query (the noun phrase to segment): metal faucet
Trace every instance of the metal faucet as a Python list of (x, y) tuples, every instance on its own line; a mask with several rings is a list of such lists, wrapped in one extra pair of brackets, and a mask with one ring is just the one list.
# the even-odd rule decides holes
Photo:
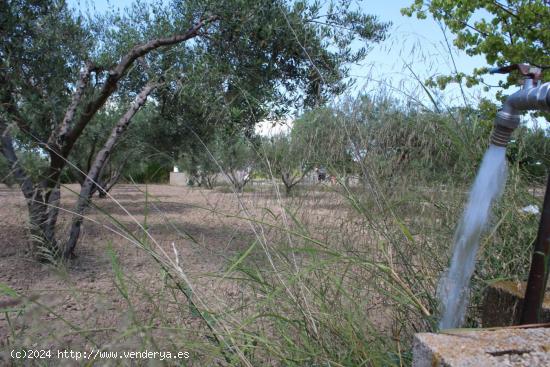
[(507, 97), (503, 105), (502, 109), (498, 111), (494, 124), (494, 128), (491, 137), (491, 144), (504, 147), (508, 144), (513, 130), (519, 126), (521, 116), (525, 111), (529, 110), (550, 111), (550, 82), (541, 84), (541, 78), (542, 72), (541, 68), (536, 67), (526, 64), (514, 64), (508, 66), (490, 69), (491, 74), (498, 73), (505, 74), (510, 72), (516, 70), (523, 76), (523, 84), (521, 89), (513, 94)]

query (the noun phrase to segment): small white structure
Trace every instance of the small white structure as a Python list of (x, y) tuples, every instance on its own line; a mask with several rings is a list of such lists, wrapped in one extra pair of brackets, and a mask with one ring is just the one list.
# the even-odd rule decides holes
[(175, 171), (174, 172), (170, 172), (170, 175), (169, 184), (175, 186), (186, 186), (188, 182), (189, 178), (189, 177), (185, 172), (181, 172)]

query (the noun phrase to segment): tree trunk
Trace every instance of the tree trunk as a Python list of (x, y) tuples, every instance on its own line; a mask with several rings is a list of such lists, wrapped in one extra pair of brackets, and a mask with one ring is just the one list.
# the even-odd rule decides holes
[(111, 175), (108, 180), (103, 180), (100, 184), (98, 188), (98, 196), (101, 198), (106, 198), (108, 193), (114, 186), (119, 180), (122, 175), (122, 168), (119, 169), (119, 170), (114, 173), (114, 175)]
[(204, 177), (204, 179), (206, 186), (207, 189), (213, 189), (215, 184), (215, 179), (216, 181), (217, 174), (212, 174), (214, 175), (209, 174), (205, 174)]
[(105, 199), (107, 196), (107, 192), (102, 190), (101, 189), (98, 193), (98, 197), (102, 199)]
[(32, 181), (21, 166), (14, 149), (13, 140), (9, 131), (8, 125), (3, 119), (0, 123), (1, 138), (0, 136), (0, 145), (2, 149), (2, 153), (8, 162), (15, 178), (26, 200), (29, 214), (29, 219), (31, 238), (31, 249), (40, 259), (49, 252), (51, 255), (57, 255), (57, 243), (55, 239), (55, 227), (57, 218), (60, 195), (59, 185), (58, 184), (46, 195), (43, 188), (33, 185)]
[(235, 189), (236, 192), (241, 193), (246, 185), (250, 179), (250, 172), (242, 170), (235, 170), (231, 169), (227, 172), (227, 176), (233, 185)]
[[(98, 198), (106, 198), (108, 193), (114, 186), (119, 180), (122, 175), (123, 170), (131, 155), (128, 155), (116, 169), (112, 169), (112, 162), (109, 162), (109, 172), (106, 178), (99, 178), (98, 183), (93, 190), (91, 197), (92, 197), (96, 190), (98, 193)], [(107, 164), (105, 162), (104, 166)], [(106, 159), (109, 161), (109, 158)]]
[(290, 196), (292, 187), (294, 186), (291, 179), (289, 174), (288, 173), (284, 173), (280, 176), (282, 177), (282, 181), (285, 187), (285, 192), (286, 196)]
[(107, 141), (103, 147), (98, 153), (81, 189), (74, 213), (68, 240), (63, 249), (63, 257), (67, 258), (72, 256), (80, 234), (80, 230), (83, 219), (84, 212), (89, 205), (90, 200), (94, 187), (97, 183), (103, 168), (110, 154), (113, 147), (119, 138), (127, 128), (133, 117), (146, 101), (147, 97), (157, 85), (152, 84), (148, 84), (142, 90), (128, 111), (122, 116), (113, 129)]
[(60, 199), (60, 189), (57, 185), (53, 190), (50, 195), (45, 195), (38, 189), (34, 189), (34, 198), (28, 203), (30, 232), (31, 236), (31, 249), (37, 259), (41, 261), (49, 261), (59, 256), (59, 250), (58, 243), (55, 237), (55, 229), (58, 216), (58, 210)]
[(286, 196), (290, 196), (291, 194), (291, 190), (293, 186), (291, 185), (285, 185), (285, 192)]

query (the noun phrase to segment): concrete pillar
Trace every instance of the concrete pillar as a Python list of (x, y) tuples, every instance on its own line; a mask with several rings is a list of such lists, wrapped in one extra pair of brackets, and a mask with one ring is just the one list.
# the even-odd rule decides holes
[[(496, 281), (486, 288), (482, 309), (481, 321), (484, 328), (491, 327), (518, 325), (520, 320), (523, 301), (526, 286), (526, 282), (500, 281)], [(550, 292), (547, 292), (544, 301), (541, 316), (541, 323), (550, 322)]]
[(169, 180), (170, 185), (177, 186), (186, 186), (188, 181), (188, 176), (186, 173), (182, 172), (170, 172), (170, 182)]

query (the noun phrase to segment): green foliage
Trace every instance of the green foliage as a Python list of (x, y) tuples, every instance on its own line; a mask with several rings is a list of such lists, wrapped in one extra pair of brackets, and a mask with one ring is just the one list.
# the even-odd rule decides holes
[(226, 176), (238, 190), (241, 190), (251, 177), (252, 172), (258, 165), (258, 158), (255, 145), (256, 139), (251, 139), (237, 133), (230, 133), (219, 130), (207, 141), (202, 140), (197, 137), (197, 145), (194, 149), (186, 151), (177, 161), (178, 166), (190, 175), (191, 184), (203, 185), (208, 188), (212, 188), (215, 183), (216, 176)]
[[(540, 66), (550, 66), (550, 35), (547, 31), (550, 27), (550, 7), (546, 0), (534, 0), (530, 1), (516, 0), (497, 1), (487, 0), (433, 0), (429, 1), (415, 0), (411, 6), (402, 10), (403, 14), (410, 16), (414, 14), (420, 19), (425, 19), (429, 12), (436, 20), (441, 21), (457, 36), (453, 44), (464, 51), (469, 55), (484, 55), (489, 65), (505, 65), (515, 63), (527, 63)], [(480, 76), (487, 72), (487, 68), (481, 67), (474, 70), (470, 77), (461, 72), (451, 77), (441, 77), (437, 82), (443, 88), (448, 82), (466, 80), (466, 85), (475, 85), (484, 79)], [(508, 86), (517, 81), (517, 76), (511, 74), (507, 84), (502, 86)], [(550, 75), (545, 75), (546, 80), (550, 80)]]
[[(209, 41), (208, 64), (213, 65), (224, 75), (230, 75), (225, 86), (230, 99), (248, 89), (249, 85), (261, 84), (270, 86), (269, 93), (279, 102), (269, 104), (276, 109), (292, 103), (311, 105), (322, 103), (328, 96), (340, 93), (343, 87), (341, 80), (346, 74), (346, 64), (364, 59), (368, 45), (383, 40), (389, 25), (372, 16), (366, 15), (347, 1), (331, 1), (324, 10), (320, 3), (300, 1), (290, 2), (261, 0), (263, 1), (244, 0), (197, 2), (208, 12), (220, 15), (219, 29)], [(365, 41), (367, 45), (355, 50), (349, 47), (356, 38)], [(262, 100), (253, 93), (247, 96), (248, 104), (255, 103), (255, 99)], [(175, 2), (183, 8), (191, 6), (192, 2)], [(300, 92), (305, 94), (305, 100), (299, 97)]]
[(253, 141), (241, 135), (236, 135), (232, 134), (217, 137), (214, 150), (214, 156), (216, 160), (224, 170), (231, 171), (247, 169), (247, 168), (251, 169), (255, 166), (256, 156)]
[[(156, 95), (160, 103), (158, 116), (151, 119), (144, 138), (149, 146), (156, 146), (174, 159), (183, 155), (199, 154), (203, 143), (215, 138), (215, 130), (222, 129), (224, 134), (252, 134), (255, 124), (266, 118), (275, 119), (292, 109), (321, 104), (327, 101), (330, 96), (341, 93), (346, 87), (341, 80), (348, 75), (346, 65), (365, 58), (368, 44), (382, 41), (389, 26), (375, 17), (364, 14), (346, 1), (335, 1), (326, 9), (316, 3), (272, 1), (234, 1), (173, 1), (170, 7), (164, 10), (159, 21), (168, 29), (181, 26), (182, 20), (196, 13), (216, 15), (220, 18), (209, 31), (209, 35), (191, 46), (178, 46), (158, 60), (176, 81), (159, 88)], [(145, 17), (129, 16), (125, 28), (130, 35), (133, 29), (143, 38), (142, 30), (149, 27)], [(349, 46), (356, 38), (365, 41), (365, 47), (352, 50)], [(145, 10), (134, 9), (137, 15)]]
[[(144, 161), (151, 161), (160, 162), (164, 159), (167, 163), (162, 163), (162, 167), (169, 167), (171, 158), (162, 152), (149, 145), (151, 141), (146, 138), (149, 132), (150, 124), (150, 119), (157, 116), (157, 110), (152, 106), (144, 106), (138, 115), (134, 116), (134, 121), (127, 131), (118, 141), (102, 171), (102, 176), (107, 177), (113, 171), (121, 171), (122, 177), (128, 178), (128, 173), (133, 172), (133, 179), (137, 182), (165, 182), (166, 172), (151, 181), (145, 168)], [(72, 163), (65, 169), (66, 175), (72, 180), (69, 182), (83, 182), (84, 177), (82, 172), (88, 173), (96, 154), (103, 146), (108, 137), (105, 132), (111, 130), (130, 103), (119, 100), (119, 105), (99, 112), (93, 124), (86, 129), (76, 144), (69, 158)]]
[(352, 125), (348, 124), (341, 114), (335, 108), (320, 108), (307, 112), (294, 122), (291, 134), (291, 139), (298, 141), (310, 150), (308, 162), (311, 166), (323, 167), (327, 168), (329, 174), (345, 174), (350, 173), (353, 169), (353, 157), (355, 152), (353, 148), (353, 143), (350, 139)]
[(74, 16), (69, 10), (64, 1), (51, 0), (36, 2), (18, 0), (2, 1), (0, 8), (1, 17), (0, 50), (0, 75), (3, 84), (0, 92), (5, 99), (10, 91), (17, 90), (19, 112), (30, 123), (34, 136), (22, 133), (21, 138), (35, 146), (39, 143), (47, 140), (53, 121), (61, 121), (70, 95), (68, 84), (79, 72), (81, 61), (88, 58), (90, 50), (94, 49), (95, 41), (87, 33), (83, 18)]
[[(48, 161), (39, 149), (34, 149), (32, 150), (26, 150), (21, 152), (18, 157), (23, 167), (30, 172), (32, 179), (40, 179), (40, 174), (48, 165)], [(0, 182), (10, 186), (16, 183), (12, 170), (5, 158), (0, 155)]]
[(366, 177), (370, 174), (385, 175), (390, 179), (399, 175), (417, 175), (419, 180), (440, 179), (443, 175), (455, 178), (454, 174), (461, 176), (460, 180), (470, 178), (472, 162), (476, 162), (482, 155), (492, 127), (491, 115), (494, 114), (494, 105), (488, 106), (483, 100), (477, 108), (455, 108), (446, 114), (427, 111), (410, 104), (405, 104), (382, 95), (378, 97), (366, 96), (345, 100), (339, 105), (332, 108), (322, 108), (310, 111), (295, 121), (291, 133), (291, 140), (300, 139), (304, 142), (309, 154), (308, 162), (314, 166), (325, 166), (331, 174), (343, 177), (350, 175)]
[(280, 134), (267, 138), (263, 138), (259, 150), (262, 169), (266, 177), (273, 177), (277, 179), (281, 179), (286, 189), (287, 194), (290, 193), (291, 189), (297, 184), (314, 168), (313, 157), (313, 146), (308, 136), (301, 136), (286, 134)]
[(516, 139), (509, 144), (507, 151), (508, 158), (511, 163), (516, 164), (525, 177), (536, 182), (544, 182), (550, 170), (550, 161), (549, 157), (550, 149), (550, 139), (547, 135), (547, 131), (539, 128), (535, 129), (529, 129), (522, 126), (516, 133)]
[(171, 162), (168, 162), (160, 160), (146, 160), (133, 165), (126, 170), (126, 177), (138, 183), (167, 183), (169, 178), (169, 173), (172, 168)]
[(216, 176), (220, 173), (221, 169), (219, 165), (219, 139), (212, 139), (191, 150), (186, 150), (184, 154), (177, 161), (177, 166), (190, 175), (190, 183), (208, 188), (212, 188), (215, 183)]

